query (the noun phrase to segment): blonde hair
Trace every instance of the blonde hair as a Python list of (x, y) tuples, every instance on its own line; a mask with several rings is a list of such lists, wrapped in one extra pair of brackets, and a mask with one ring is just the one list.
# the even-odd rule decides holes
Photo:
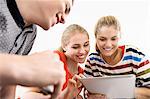
[(100, 33), (101, 28), (104, 26), (114, 26), (116, 30), (117, 29), (119, 32), (121, 29), (120, 24), (118, 20), (113, 16), (104, 16), (100, 18), (97, 23), (95, 27), (95, 32), (94, 30), (95, 36), (96, 37), (98, 33)]
[[(97, 36), (97, 34), (101, 32), (101, 28), (104, 26), (109, 26), (107, 27), (112, 26), (114, 26), (115, 29), (119, 31), (121, 31), (121, 27), (119, 21), (113, 16), (104, 16), (100, 18), (96, 24), (94, 33), (95, 35), (95, 39)], [(97, 46), (97, 43), (95, 47), (98, 52), (100, 52)]]
[(68, 26), (64, 31), (61, 38), (61, 47), (57, 50), (64, 52), (65, 52), (63, 49), (64, 45), (65, 47), (69, 42), (70, 38), (75, 34), (79, 33), (84, 34), (86, 34), (88, 37), (89, 39), (89, 35), (87, 31), (81, 26), (77, 24), (72, 24)]

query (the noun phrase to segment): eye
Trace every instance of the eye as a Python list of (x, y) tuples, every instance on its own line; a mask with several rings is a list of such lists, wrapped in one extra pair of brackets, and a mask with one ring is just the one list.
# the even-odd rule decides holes
[(85, 43), (84, 46), (85, 47), (89, 46), (89, 43)]
[(117, 39), (113, 38), (111, 40), (115, 41)]
[(71, 48), (75, 49), (78, 49), (80, 47), (77, 46), (75, 46)]
[(106, 41), (106, 39), (102, 38), (97, 39), (101, 41)]
[(69, 14), (71, 9), (69, 4), (66, 4), (65, 13), (65, 14)]
[(114, 41), (117, 40), (117, 37), (115, 37), (110, 40)]

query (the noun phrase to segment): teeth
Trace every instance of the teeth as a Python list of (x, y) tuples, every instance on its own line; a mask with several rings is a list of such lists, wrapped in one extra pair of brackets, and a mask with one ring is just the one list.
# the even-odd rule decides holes
[(104, 48), (105, 50), (110, 51), (112, 49), (110, 48)]
[(84, 54), (83, 56), (77, 56), (80, 58), (84, 58)]

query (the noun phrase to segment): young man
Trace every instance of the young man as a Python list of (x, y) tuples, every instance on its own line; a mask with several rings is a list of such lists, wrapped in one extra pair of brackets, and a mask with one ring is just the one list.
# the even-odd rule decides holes
[(56, 94), (57, 95), (62, 87), (63, 82), (65, 77), (65, 74), (63, 68), (63, 64), (59, 59), (58, 55), (53, 53), (54, 52), (46, 51), (26, 56), (30, 51), (34, 42), (36, 35), (36, 28), (35, 24), (40, 26), (44, 29), (46, 30), (58, 23), (64, 23), (66, 17), (69, 13), (72, 5), (73, 4), (73, 0), (1, 0), (0, 3), (0, 58), (0, 97), (4, 99), (13, 99), (15, 96), (15, 86), (11, 86), (13, 85), (17, 85), (17, 84), (21, 85), (30, 86), (37, 86), (42, 87), (51, 84), (55, 85), (55, 90), (54, 94)]

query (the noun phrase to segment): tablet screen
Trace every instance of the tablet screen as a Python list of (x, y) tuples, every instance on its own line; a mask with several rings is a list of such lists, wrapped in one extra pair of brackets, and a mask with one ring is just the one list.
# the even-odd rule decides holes
[(96, 77), (84, 78), (80, 79), (80, 80), (88, 91), (92, 93), (99, 93), (107, 95), (108, 98), (134, 98), (135, 96), (135, 75), (116, 75), (118, 76), (114, 76), (100, 77)]

